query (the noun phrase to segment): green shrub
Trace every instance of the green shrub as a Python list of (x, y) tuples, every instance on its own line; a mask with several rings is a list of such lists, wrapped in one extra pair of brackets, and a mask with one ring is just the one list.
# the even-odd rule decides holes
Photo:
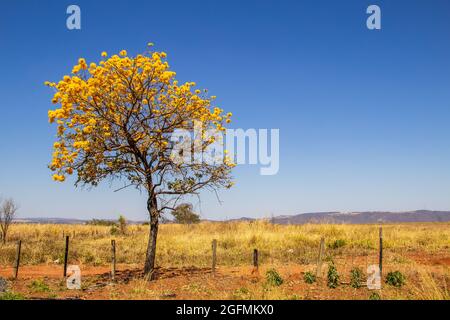
[(369, 295), (369, 300), (381, 300), (381, 297), (379, 293), (377, 292), (372, 292), (370, 296)]
[(39, 280), (35, 280), (28, 286), (32, 291), (37, 292), (49, 292), (50, 290), (49, 286), (42, 280), (38, 279)]
[(315, 282), (316, 282), (316, 276), (311, 272), (306, 272), (304, 275), (304, 281), (309, 284), (311, 284)]
[(360, 268), (355, 268), (350, 271), (351, 277), (350, 286), (357, 289), (362, 287), (364, 279), (363, 278), (363, 273)]
[(126, 234), (127, 224), (126, 218), (122, 215), (120, 215), (118, 220), (119, 228), (121, 234), (124, 235)]
[(386, 283), (392, 286), (397, 287), (401, 287), (405, 284), (406, 280), (405, 276), (399, 271), (395, 271), (393, 272), (389, 272), (387, 275), (386, 279)]
[(242, 300), (246, 300), (250, 299), (251, 295), (249, 290), (247, 288), (243, 287), (240, 288), (234, 291), (233, 296), (234, 299)]
[(335, 266), (333, 262), (332, 261), (329, 265), (327, 277), (327, 284), (329, 288), (337, 288), (339, 284), (339, 279), (340, 277)]
[(25, 298), (22, 294), (11, 292), (6, 292), (2, 294), (0, 294), (0, 300), (25, 300)]
[(279, 286), (283, 283), (283, 279), (275, 269), (271, 269), (266, 272), (266, 278), (267, 284), (274, 286)]
[(336, 240), (332, 243), (327, 246), (332, 249), (337, 249), (345, 246), (346, 245), (346, 241), (342, 239), (338, 239)]
[(115, 225), (114, 225), (112, 226), (111, 226), (110, 230), (110, 234), (113, 235), (118, 235), (120, 232), (119, 228)]

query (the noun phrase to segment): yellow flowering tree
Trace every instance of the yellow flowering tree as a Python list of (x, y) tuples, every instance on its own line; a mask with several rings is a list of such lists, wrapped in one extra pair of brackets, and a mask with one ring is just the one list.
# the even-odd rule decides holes
[[(48, 112), (49, 122), (57, 124), (57, 133), (50, 170), (54, 171), (53, 179), (62, 183), (68, 175), (76, 174), (76, 186), (80, 184), (95, 186), (105, 178), (116, 179), (126, 182), (126, 186), (133, 186), (145, 191), (148, 197), (147, 208), (150, 218), (150, 231), (144, 271), (148, 275), (153, 276), (159, 218), (163, 212), (174, 209), (176, 201), (186, 195), (196, 194), (203, 188), (215, 189), (232, 186), (230, 172), (234, 164), (226, 157), (222, 163), (209, 163), (194, 161), (176, 161), (173, 156), (175, 145), (171, 138), (175, 130), (180, 129), (191, 131), (200, 123), (204, 132), (211, 129), (225, 131), (224, 125), (230, 122), (231, 113), (223, 114), (223, 110), (212, 104), (215, 97), (209, 96), (206, 90), (194, 90), (195, 82), (179, 83), (175, 78), (175, 72), (170, 70), (165, 53), (152, 50), (149, 43), (149, 51), (132, 57), (124, 50), (110, 57), (103, 51), (100, 63), (87, 63), (82, 57), (73, 68), (72, 73), (56, 83), (46, 82), (47, 86), (54, 88), (55, 93), (51, 102), (59, 106)], [(205, 151), (214, 139), (201, 139), (200, 151)]]

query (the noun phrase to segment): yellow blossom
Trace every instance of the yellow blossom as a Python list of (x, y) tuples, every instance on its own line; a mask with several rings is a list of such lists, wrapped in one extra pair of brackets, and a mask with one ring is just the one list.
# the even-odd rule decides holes
[(55, 174), (52, 176), (53, 180), (60, 182), (64, 182), (65, 181), (65, 177), (62, 175)]
[[(196, 82), (181, 83), (175, 79), (176, 73), (170, 69), (165, 52), (150, 52), (129, 58), (126, 50), (122, 50), (119, 54), (109, 57), (105, 51), (100, 54), (104, 59), (97, 64), (93, 62), (88, 66), (84, 58), (80, 58), (72, 70), (72, 74), (63, 76), (62, 81), (55, 83), (46, 81), (45, 85), (54, 87), (56, 91), (51, 101), (58, 106), (48, 112), (49, 123), (57, 123), (57, 141), (53, 144), (54, 152), (49, 167), (54, 173), (53, 179), (60, 182), (75, 171), (82, 180), (96, 181), (97, 177), (103, 177), (106, 161), (115, 169), (123, 167), (120, 162), (110, 161), (109, 156), (118, 152), (130, 152), (122, 142), (131, 139), (123, 134), (122, 128), (127, 128), (132, 131), (130, 135), (135, 144), (131, 150), (139, 150), (144, 153), (155, 152), (160, 156), (171, 147), (167, 140), (167, 133), (178, 127), (189, 129), (195, 121), (200, 121), (205, 128), (225, 131), (225, 123), (230, 123), (231, 112), (225, 117), (221, 108), (212, 106), (211, 102), (215, 97), (204, 97), (201, 93), (208, 90), (194, 89)], [(231, 167), (231, 162), (225, 165)]]

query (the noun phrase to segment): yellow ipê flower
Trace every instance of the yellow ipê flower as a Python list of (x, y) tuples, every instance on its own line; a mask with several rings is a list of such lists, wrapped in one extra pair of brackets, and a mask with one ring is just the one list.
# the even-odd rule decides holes
[[(53, 179), (62, 182), (74, 172), (83, 178), (95, 179), (97, 175), (101, 174), (110, 152), (110, 143), (121, 137), (121, 133), (115, 130), (115, 126), (122, 126), (135, 119), (151, 119), (157, 123), (156, 127), (148, 127), (146, 120), (131, 128), (137, 128), (147, 135), (137, 134), (133, 135), (139, 149), (145, 152), (153, 147), (164, 149), (168, 146), (163, 128), (167, 125), (178, 126), (182, 118), (182, 126), (189, 126), (191, 121), (200, 121), (205, 127), (223, 131), (225, 122), (230, 123), (231, 112), (226, 118), (221, 108), (212, 106), (212, 101), (216, 96), (207, 97), (207, 90), (194, 89), (195, 82), (180, 83), (175, 79), (176, 73), (171, 70), (163, 52), (153, 52), (150, 48), (147, 53), (133, 57), (127, 56), (127, 51), (123, 50), (109, 58), (106, 52), (101, 52), (102, 58), (97, 64), (93, 62), (88, 64), (85, 59), (80, 58), (74, 68), (72, 74), (64, 76), (59, 82), (48, 82), (44, 84), (55, 88), (56, 92), (51, 102), (60, 105), (54, 110), (48, 110), (49, 121), (57, 124), (57, 141), (54, 145), (54, 153), (50, 167), (53, 172)], [(88, 157), (93, 161), (80, 168), (84, 157)], [(165, 89), (159, 91), (160, 86)]]
[(87, 64), (85, 59), (84, 58), (80, 58), (78, 61), (78, 65), (79, 63), (78, 67), (84, 70), (85, 69), (87, 69)]
[(65, 181), (65, 177), (62, 175), (54, 174), (53, 176), (53, 180), (60, 182), (64, 182)]

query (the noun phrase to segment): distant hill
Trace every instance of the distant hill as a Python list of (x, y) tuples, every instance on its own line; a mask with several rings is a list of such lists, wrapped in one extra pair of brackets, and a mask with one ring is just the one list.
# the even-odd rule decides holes
[[(319, 212), (305, 213), (294, 215), (282, 215), (271, 218), (272, 222), (278, 224), (294, 224), (317, 223), (352, 224), (364, 224), (379, 223), (383, 222), (387, 223), (406, 222), (450, 222), (450, 211), (443, 211), (417, 210), (416, 211), (394, 212), (376, 211), (354, 212)], [(25, 218), (23, 219), (17, 219), (15, 223), (29, 223), (52, 224), (84, 224), (90, 220), (75, 219), (67, 218)], [(246, 217), (236, 219), (225, 220), (227, 221), (253, 221), (258, 219)], [(129, 224), (141, 224), (147, 221), (131, 221), (130, 219)], [(207, 221), (215, 222), (213, 220), (202, 220)], [(165, 223), (171, 223), (169, 221)]]
[(329, 223), (352, 224), (365, 224), (385, 222), (437, 222), (446, 222), (450, 221), (450, 211), (440, 211), (418, 210), (417, 211), (395, 212), (379, 212), (375, 211), (361, 212), (327, 212), (307, 213), (289, 216), (277, 216), (272, 219), (273, 223), (282, 224), (293, 224), (316, 223)]

